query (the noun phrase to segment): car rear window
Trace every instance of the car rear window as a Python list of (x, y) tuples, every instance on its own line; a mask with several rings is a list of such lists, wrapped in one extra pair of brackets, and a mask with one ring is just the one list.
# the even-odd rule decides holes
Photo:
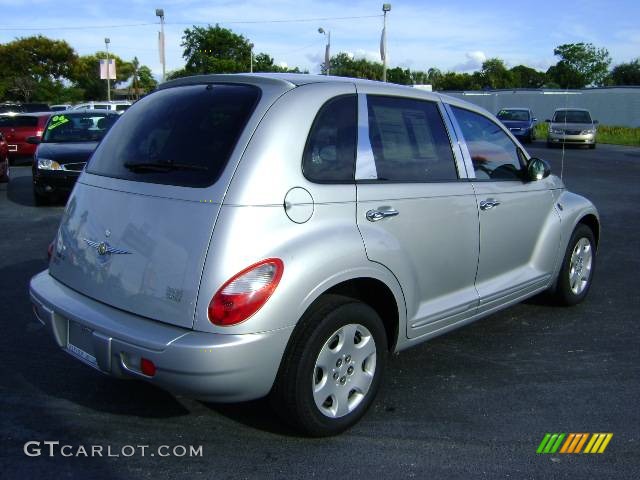
[(225, 166), (260, 97), (260, 90), (254, 86), (231, 84), (196, 85), (176, 87), (158, 91), (137, 102), (127, 112), (113, 127), (95, 152), (87, 169), (88, 173), (136, 181), (190, 187), (206, 187), (215, 183)]
[(38, 117), (32, 116), (18, 115), (16, 116), (4, 116), (0, 117), (0, 128), (5, 127), (13, 128), (28, 127), (37, 127), (38, 123)]

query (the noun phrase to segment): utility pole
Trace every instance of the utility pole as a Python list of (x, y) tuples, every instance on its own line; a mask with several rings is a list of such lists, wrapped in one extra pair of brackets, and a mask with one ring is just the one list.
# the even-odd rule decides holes
[(166, 80), (166, 67), (165, 46), (164, 23), (164, 9), (158, 8), (155, 12), (156, 16), (160, 18), (161, 31), (159, 35), (159, 41), (160, 59), (162, 66), (162, 81), (165, 82)]
[(387, 81), (387, 61), (386, 30), (386, 26), (387, 14), (391, 9), (391, 4), (385, 3), (382, 7), (383, 12), (384, 16), (384, 23), (382, 35), (381, 42), (380, 50), (383, 63), (383, 74), (382, 81), (385, 82)]
[(105, 42), (107, 58), (106, 57), (107, 62), (106, 66), (107, 80), (107, 100), (111, 102), (110, 83), (110, 69), (109, 48), (110, 40), (109, 38), (105, 38)]
[(325, 35), (327, 38), (327, 42), (325, 48), (325, 74), (330, 76), (330, 58), (331, 36), (331, 31), (326, 31), (321, 27), (317, 29), (319, 33)]
[(252, 43), (249, 44), (250, 48), (250, 73), (253, 73), (253, 52), (254, 44)]

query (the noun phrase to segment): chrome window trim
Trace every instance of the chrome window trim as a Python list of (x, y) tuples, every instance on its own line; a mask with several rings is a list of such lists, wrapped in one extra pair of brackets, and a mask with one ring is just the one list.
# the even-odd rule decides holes
[(466, 180), (470, 178), (466, 163), (465, 158), (462, 152), (462, 148), (460, 144), (463, 139), (458, 133), (446, 109), (447, 104), (441, 101), (437, 102), (440, 114), (449, 138), (451, 147), (454, 157), (456, 167), (458, 174), (459, 180)]
[(378, 176), (369, 135), (368, 110), (367, 95), (363, 93), (358, 93), (357, 132), (357, 148), (356, 159), (355, 180), (377, 180)]
[(449, 103), (442, 102), (443, 107), (447, 115), (446, 114), (456, 138), (457, 142), (463, 161), (466, 173), (466, 178), (470, 180), (475, 180), (476, 178), (472, 162), (470, 153), (463, 134), (458, 122)]

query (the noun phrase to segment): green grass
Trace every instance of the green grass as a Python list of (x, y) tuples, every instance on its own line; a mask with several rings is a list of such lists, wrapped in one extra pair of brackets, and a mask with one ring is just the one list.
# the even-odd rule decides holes
[[(598, 127), (596, 141), (600, 143), (621, 145), (640, 146), (640, 128), (634, 128), (617, 126), (599, 125)], [(548, 124), (544, 123), (538, 123), (535, 128), (536, 138), (545, 140), (548, 132)]]

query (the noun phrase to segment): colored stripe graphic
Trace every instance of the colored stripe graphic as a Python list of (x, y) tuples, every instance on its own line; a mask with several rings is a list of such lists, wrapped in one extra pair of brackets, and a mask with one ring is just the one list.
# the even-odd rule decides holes
[[(546, 433), (538, 447), (535, 453), (542, 454), (553, 454), (557, 453), (566, 454), (593, 453), (603, 453), (613, 437), (613, 433), (597, 433), (593, 434), (585, 433)], [(587, 444), (586, 449), (582, 450), (586, 442)]]

